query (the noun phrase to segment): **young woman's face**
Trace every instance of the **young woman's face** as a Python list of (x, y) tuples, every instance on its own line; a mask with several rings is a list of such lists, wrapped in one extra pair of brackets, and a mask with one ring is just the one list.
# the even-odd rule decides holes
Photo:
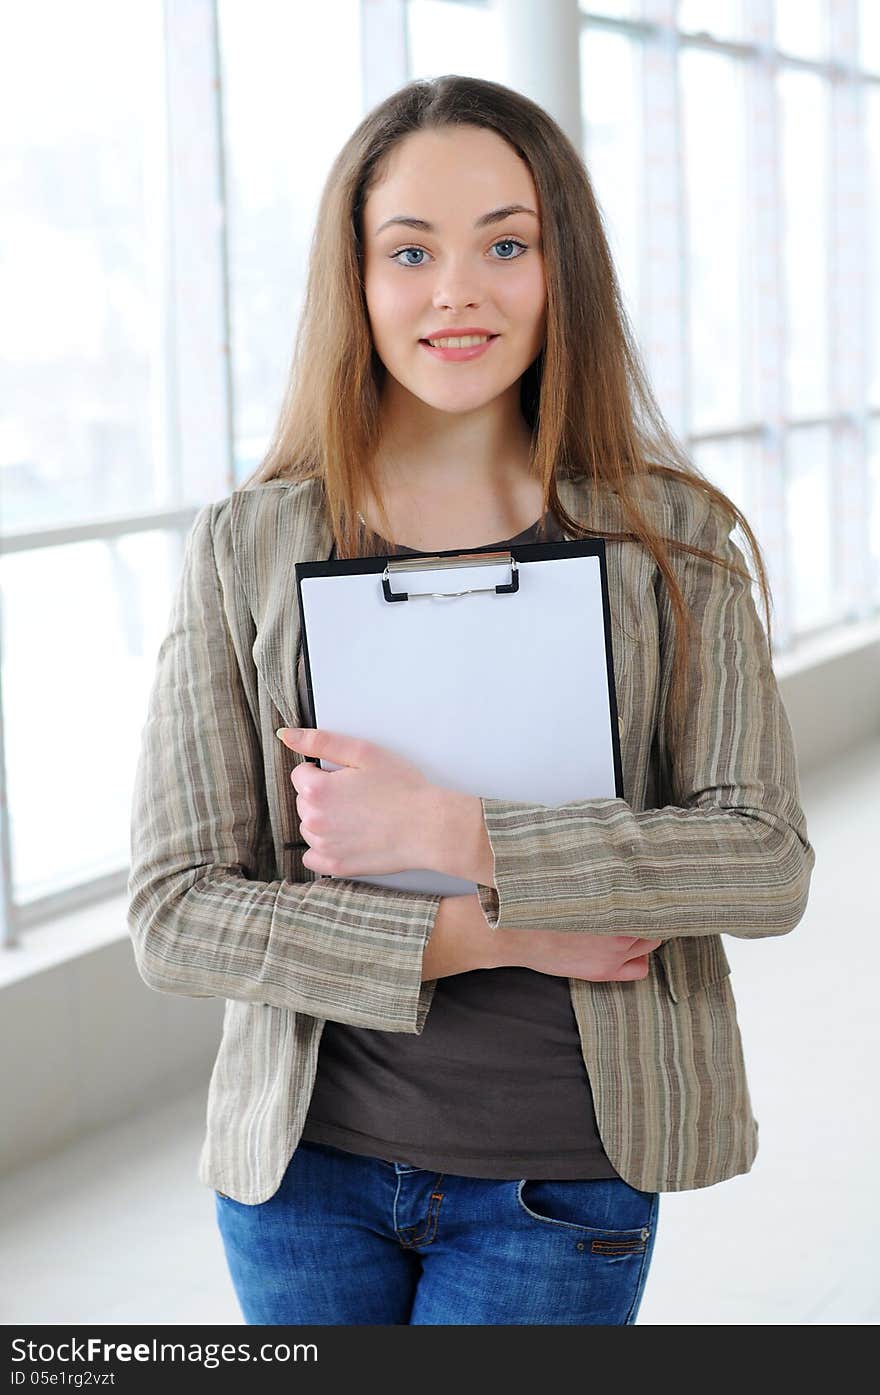
[[(393, 148), (383, 178), (366, 199), (363, 222), (365, 295), (375, 349), (390, 375), (413, 395), (441, 411), (458, 412), (473, 410), (488, 403), (517, 381), (541, 351), (546, 329), (546, 291), (536, 190), (530, 171), (508, 143), (491, 130), (462, 126), (413, 133)], [(497, 336), (475, 356), (452, 361), (432, 352), (423, 341), (462, 329), (476, 329)], [(515, 204), (532, 211), (511, 212), (480, 224), (487, 215)], [(390, 221), (399, 218), (425, 221), (431, 228)]]

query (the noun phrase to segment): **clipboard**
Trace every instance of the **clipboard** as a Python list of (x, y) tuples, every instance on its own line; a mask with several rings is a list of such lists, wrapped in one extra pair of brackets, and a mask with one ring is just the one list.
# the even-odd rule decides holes
[[(431, 783), (474, 795), (555, 806), (585, 798), (624, 797), (604, 539), (594, 538), (395, 556), (371, 556), (294, 564), (308, 705), (306, 724), (365, 738), (411, 760)], [(476, 884), (430, 868), (354, 877), (380, 886), (445, 895), (473, 894)], [(323, 758), (315, 761), (328, 771), (341, 767)]]

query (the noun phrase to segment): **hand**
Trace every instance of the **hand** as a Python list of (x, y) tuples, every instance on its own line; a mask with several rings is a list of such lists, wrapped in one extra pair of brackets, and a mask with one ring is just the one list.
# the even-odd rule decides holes
[(296, 806), (302, 835), (311, 847), (302, 864), (321, 875), (348, 876), (392, 873), (424, 867), (434, 804), (434, 788), (413, 763), (367, 740), (319, 729), (303, 728), (280, 728), (276, 734), (290, 748), (306, 756), (321, 758), (343, 767), (329, 772), (307, 762), (299, 763), (289, 776), (297, 792)]
[(649, 956), (663, 943), (663, 939), (620, 935), (611, 936), (536, 930), (526, 931), (505, 931), (505, 939), (501, 948), (502, 962), (553, 976), (569, 977), (597, 982), (645, 979), (649, 975)]

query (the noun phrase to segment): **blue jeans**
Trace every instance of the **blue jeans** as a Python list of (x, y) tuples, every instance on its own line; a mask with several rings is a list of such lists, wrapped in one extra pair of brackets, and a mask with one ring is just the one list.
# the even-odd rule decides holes
[(495, 1180), (428, 1171), (399, 1162), (358, 1155), (332, 1146), (300, 1140), (276, 1193), (261, 1204), (245, 1205), (215, 1191), (216, 1214), (234, 1287), (246, 1324), (347, 1325), (623, 1325), (635, 1323), (654, 1245), (659, 1193), (638, 1191), (621, 1179), (565, 1180)]

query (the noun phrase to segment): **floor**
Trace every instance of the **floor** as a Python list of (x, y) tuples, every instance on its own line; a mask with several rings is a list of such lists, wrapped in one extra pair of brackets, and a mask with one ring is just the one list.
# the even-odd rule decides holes
[[(662, 1195), (654, 1257), (639, 1316), (640, 1325), (875, 1324), (880, 1320), (880, 1216), (873, 1202), (876, 1185), (878, 1022), (877, 881), (880, 742), (802, 780), (803, 802), (817, 858), (808, 913), (791, 936), (749, 941), (726, 936), (761, 1147), (751, 1173), (707, 1189)], [(81, 1141), (60, 1154), (0, 1181), (0, 1323), (241, 1324), (214, 1220), (212, 1193), (197, 1182), (196, 1170), (203, 1129), (205, 1090)], [(816, 1220), (834, 1200), (827, 1227)]]

